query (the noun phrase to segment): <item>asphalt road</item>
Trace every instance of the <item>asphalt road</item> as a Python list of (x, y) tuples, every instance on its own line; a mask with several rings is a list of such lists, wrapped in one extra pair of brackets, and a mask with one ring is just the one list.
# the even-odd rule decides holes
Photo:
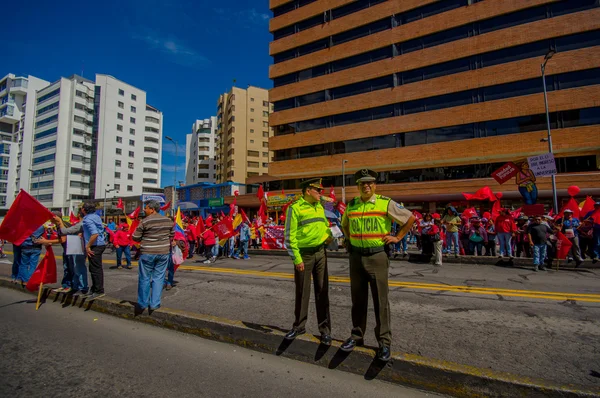
[[(474, 366), (577, 385), (600, 386), (600, 272), (593, 270), (574, 272), (544, 272), (534, 273), (531, 269), (493, 266), (445, 265), (439, 268), (427, 265), (393, 262), (390, 271), (390, 295), (393, 337), (392, 350)], [(163, 306), (243, 321), (249, 325), (260, 325), (286, 331), (291, 327), (293, 320), (294, 293), (291, 262), (285, 257), (255, 256), (248, 261), (224, 259), (209, 266), (187, 261), (176, 274), (177, 287), (163, 294)], [(330, 294), (333, 338), (343, 341), (351, 331), (348, 261), (344, 259), (329, 259)], [(137, 271), (111, 269), (115, 258), (107, 254), (105, 258), (105, 286), (108, 296), (135, 302), (137, 287)], [(311, 302), (307, 327), (309, 333), (318, 334), (314, 306)], [(367, 345), (376, 346), (373, 334), (374, 318), (371, 305), (368, 321)], [(0, 274), (10, 275), (10, 261), (0, 262)]]
[(375, 380), (367, 381), (363, 377), (279, 357), (262, 354), (235, 346), (211, 341), (192, 336), (75, 308), (62, 309), (59, 305), (45, 304), (39, 311), (35, 311), (35, 302), (30, 295), (7, 289), (0, 289), (0, 385), (0, 397), (35, 397), (50, 396), (73, 397), (158, 397), (162, 396), (251, 397), (313, 396), (344, 397), (429, 397), (438, 395), (405, 388)]

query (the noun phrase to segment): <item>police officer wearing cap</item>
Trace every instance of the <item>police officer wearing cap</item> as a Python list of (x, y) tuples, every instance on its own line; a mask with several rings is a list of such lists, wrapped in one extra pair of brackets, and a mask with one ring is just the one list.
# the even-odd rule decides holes
[[(387, 362), (391, 356), (390, 349), (391, 341), (390, 308), (388, 297), (388, 280), (389, 260), (384, 250), (385, 245), (399, 242), (411, 229), (415, 219), (411, 212), (399, 204), (387, 197), (376, 194), (376, 186), (377, 172), (365, 168), (354, 174), (361, 195), (349, 202), (342, 220), (342, 228), (346, 238), (346, 243), (350, 256), (350, 271), (353, 327), (351, 335), (340, 348), (345, 352), (352, 351), (356, 345), (363, 345), (366, 328), (368, 303), (368, 290), (370, 285), (373, 298), (376, 324), (375, 334), (379, 344), (377, 358)], [(389, 235), (393, 221), (402, 226), (395, 236)]]
[(325, 252), (325, 247), (333, 238), (323, 206), (320, 202), (323, 189), (321, 183), (321, 178), (301, 182), (303, 196), (288, 207), (286, 215), (285, 228), (285, 245), (295, 267), (294, 276), (296, 294), (295, 303), (295, 321), (291, 330), (286, 334), (285, 338), (291, 340), (304, 333), (307, 319), (312, 277), (314, 282), (314, 292), (318, 324), (322, 344), (331, 345), (331, 321), (329, 307), (327, 259)]

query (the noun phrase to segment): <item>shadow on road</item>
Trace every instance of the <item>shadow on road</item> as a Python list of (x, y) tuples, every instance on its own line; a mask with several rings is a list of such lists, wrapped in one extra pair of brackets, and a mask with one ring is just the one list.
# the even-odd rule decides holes
[(320, 360), (326, 354), (330, 347), (331, 346), (327, 345), (320, 343), (315, 354), (314, 361), (316, 362)]
[(342, 349), (338, 349), (338, 350), (330, 362), (328, 366), (329, 369), (336, 369), (350, 354), (350, 352), (346, 352), (341, 350)]
[(284, 338), (280, 345), (279, 346), (276, 351), (276, 355), (279, 356), (283, 354), (287, 349), (292, 344), (293, 340), (288, 340)]
[(376, 378), (381, 371), (386, 366), (388, 362), (386, 362), (382, 361), (375, 357), (364, 376), (365, 380), (372, 380)]
[(23, 300), (0, 306), (0, 309), (3, 308), (14, 305), (19, 304), (27, 303), (30, 304), (34, 304), (38, 301), (36, 299), (33, 299), (29, 300)]

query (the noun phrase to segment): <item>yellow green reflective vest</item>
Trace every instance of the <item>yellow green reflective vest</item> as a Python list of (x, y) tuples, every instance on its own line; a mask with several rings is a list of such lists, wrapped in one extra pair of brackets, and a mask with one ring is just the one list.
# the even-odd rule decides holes
[(300, 198), (288, 207), (286, 214), (285, 229), (284, 233), (285, 239), (285, 246), (295, 265), (299, 264), (303, 261), (300, 253), (300, 249), (305, 248), (313, 248), (322, 245), (332, 234), (329, 228), (329, 222), (326, 218), (324, 208), (320, 202), (313, 204), (308, 203), (304, 198)]
[(370, 201), (363, 202), (360, 197), (354, 198), (348, 205), (344, 216), (348, 218), (348, 223), (350, 235), (349, 237), (351, 245), (355, 247), (368, 248), (384, 246), (383, 238), (390, 234), (392, 221), (388, 214), (388, 206), (391, 199), (380, 195), (376, 195), (375, 204)]

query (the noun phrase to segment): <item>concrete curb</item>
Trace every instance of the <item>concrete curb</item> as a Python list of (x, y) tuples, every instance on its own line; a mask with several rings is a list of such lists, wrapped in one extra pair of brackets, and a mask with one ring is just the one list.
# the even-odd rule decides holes
[[(393, 353), (392, 360), (386, 364), (374, 359), (374, 349), (358, 347), (350, 354), (339, 351), (340, 342), (335, 341), (331, 347), (322, 346), (317, 338), (309, 335), (302, 335), (292, 342), (284, 340), (284, 332), (268, 326), (224, 319), (208, 315), (203, 315), (180, 310), (162, 308), (149, 315), (134, 316), (133, 303), (106, 297), (90, 302), (64, 295), (52, 293), (49, 288), (44, 288), (43, 301), (59, 302), (64, 306), (75, 306), (123, 318), (163, 327), (213, 340), (237, 345), (254, 350), (315, 364), (331, 369), (337, 369), (361, 375), (370, 380), (375, 378), (402, 385), (459, 397), (600, 397), (600, 389), (589, 389), (572, 385), (566, 385), (468, 366), (409, 354)], [(0, 277), (0, 286), (29, 293), (35, 295), (4, 277)]]
[[(501, 267), (520, 267), (533, 268), (532, 259), (528, 258), (500, 259), (496, 257), (478, 256), (461, 256), (455, 259), (453, 256), (443, 257), (443, 264), (450, 264), (487, 265), (493, 265)], [(565, 260), (561, 260), (559, 270), (570, 271), (580, 271), (589, 272), (590, 269), (600, 269), (600, 262), (592, 264), (590, 260), (586, 260), (580, 267), (576, 268), (571, 264), (567, 264)], [(394, 262), (404, 262), (422, 264), (426, 264), (430, 263), (431, 259), (419, 253), (410, 253), (406, 258), (391, 258), (390, 260)], [(288, 256), (286, 250), (260, 250), (250, 249), (249, 255)], [(342, 249), (339, 251), (327, 251), (327, 256), (331, 258), (348, 258), (348, 254)]]

